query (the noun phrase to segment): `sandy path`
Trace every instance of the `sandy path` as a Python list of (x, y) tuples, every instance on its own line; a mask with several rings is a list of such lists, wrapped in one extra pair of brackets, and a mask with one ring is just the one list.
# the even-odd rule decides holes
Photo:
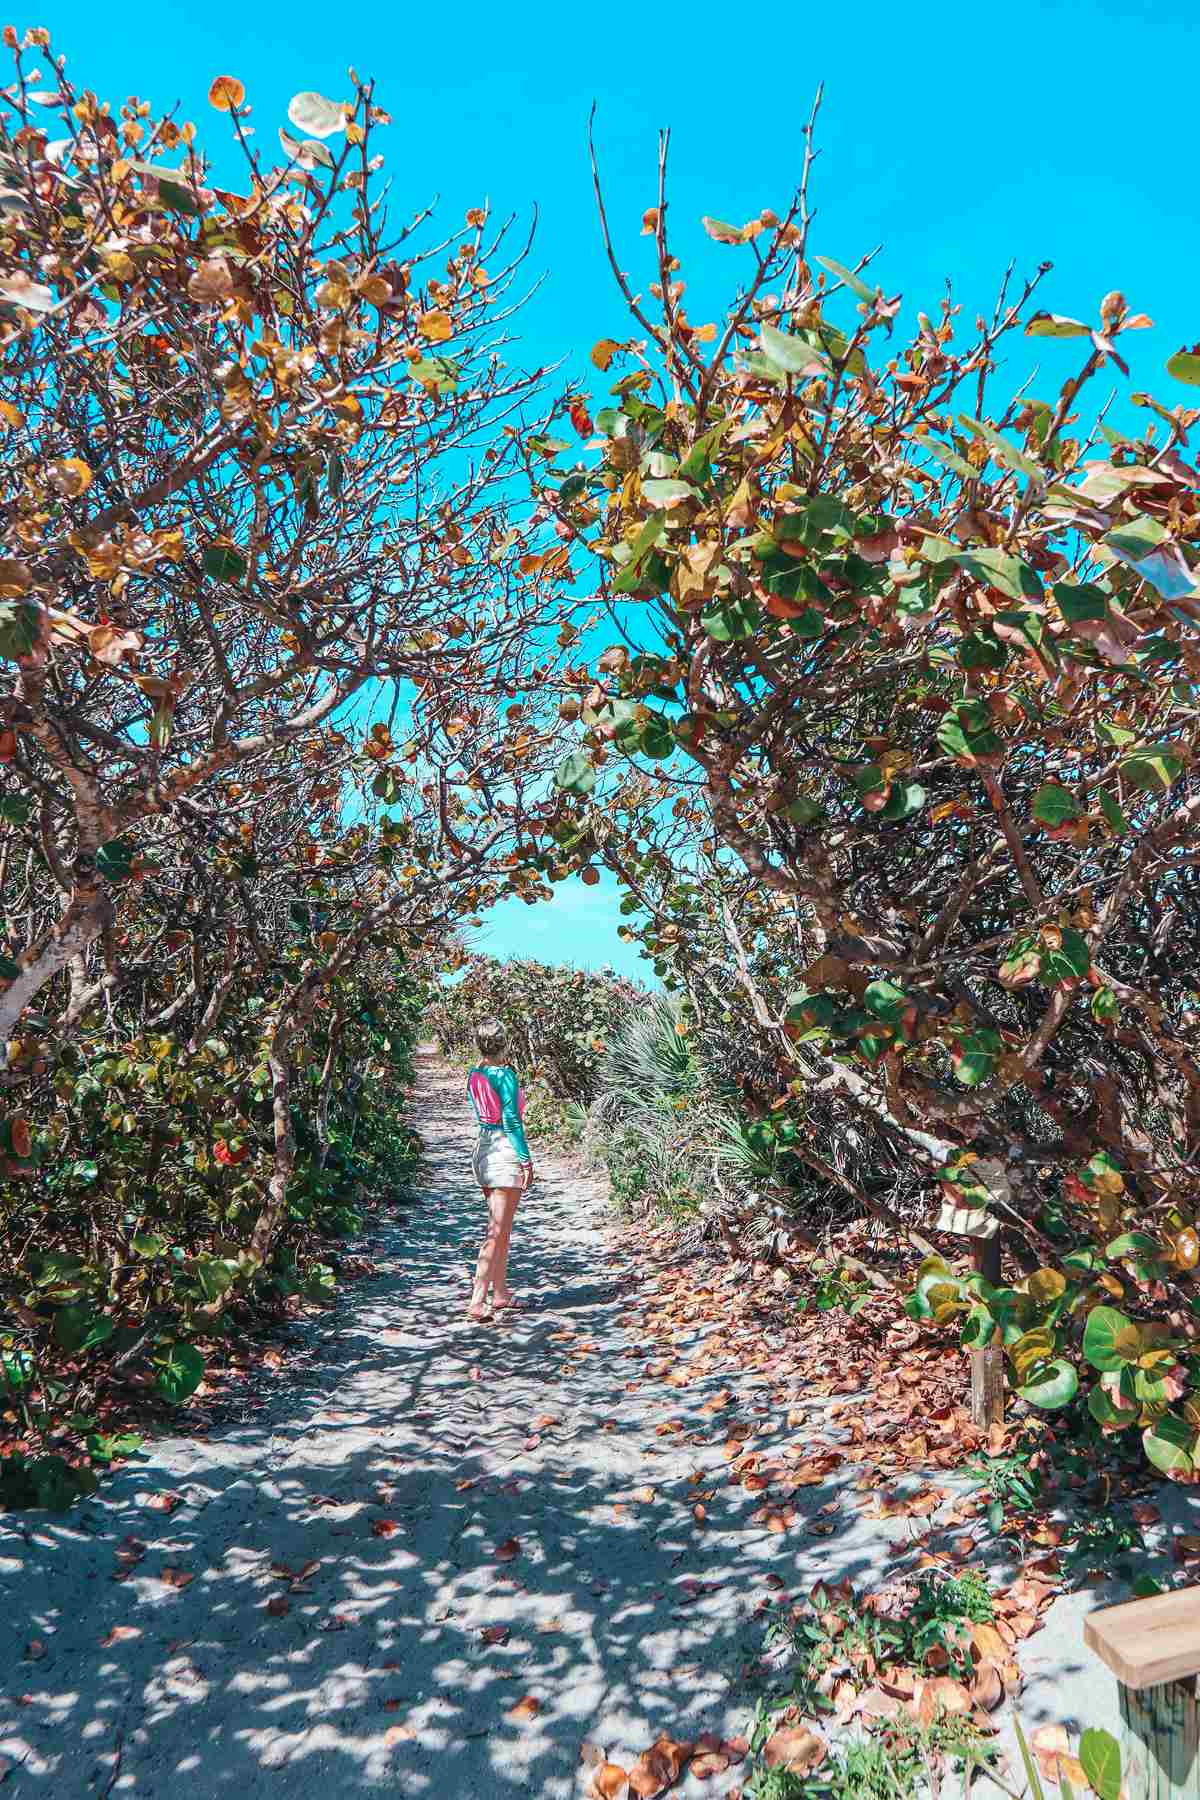
[[(512, 1273), (531, 1310), (496, 1328), (476, 1328), (461, 1316), (482, 1211), (468, 1171), (470, 1135), (456, 1077), (426, 1061), (414, 1113), (430, 1151), (418, 1203), (375, 1231), (376, 1278), (349, 1289), (332, 1318), (305, 1328), (306, 1350), (278, 1375), (265, 1403), (201, 1439), (161, 1439), (65, 1521), (34, 1513), (1, 1518), (0, 1773), (7, 1797), (325, 1795), (380, 1789), (430, 1796), (580, 1795), (580, 1744), (597, 1743), (625, 1766), (663, 1730), (679, 1737), (743, 1731), (752, 1705), (738, 1675), (761, 1648), (766, 1576), (800, 1593), (820, 1574), (877, 1582), (915, 1544), (904, 1523), (865, 1519), (836, 1478), (795, 1498), (826, 1535), (774, 1534), (752, 1519), (755, 1499), (723, 1484), (722, 1429), (705, 1403), (727, 1382), (765, 1441), (786, 1435), (754, 1376), (717, 1371), (677, 1389), (643, 1377), (646, 1348), (620, 1320), (638, 1271), (606, 1222), (603, 1188), (543, 1157), (538, 1187), (517, 1216)], [(1021, 1703), (1027, 1722), (1076, 1716), (1095, 1724), (1109, 1692), (1103, 1672), (1084, 1667), (1077, 1596), (1056, 1606), (1061, 1622), (1031, 1641), (1023, 1661), (1042, 1668)], [(113, 1582), (118, 1547), (131, 1534), (147, 1547), (127, 1580)], [(707, 1784), (687, 1776), (686, 1791), (724, 1794), (739, 1779), (737, 1767)], [(165, 1489), (184, 1495), (169, 1517), (147, 1503)], [(709, 1498), (702, 1530), (691, 1515), (697, 1493)], [(307, 1575), (295, 1588), (271, 1564)], [(183, 1587), (162, 1580), (164, 1569), (192, 1577)], [(514, 1538), (520, 1550), (507, 1561), (494, 1553)]]

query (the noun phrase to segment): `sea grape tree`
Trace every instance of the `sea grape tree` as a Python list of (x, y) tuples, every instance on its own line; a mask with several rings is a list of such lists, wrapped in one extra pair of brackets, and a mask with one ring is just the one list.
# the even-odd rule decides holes
[(255, 138), (241, 81), (220, 75), (209, 92), (223, 140), (210, 161), (194, 128), (134, 97), (115, 109), (74, 83), (43, 32), (7, 32), (14, 76), (0, 97), (0, 425), (6, 441), (0, 505), (0, 657), (11, 675), (0, 698), (0, 759), (8, 824), (28, 831), (54, 900), (19, 919), (9, 911), (0, 996), (0, 1042), (45, 985), (83, 956), (85, 988), (98, 979), (96, 958), (118, 982), (115, 891), (146, 871), (162, 833), (198, 843), (231, 833), (250, 860), (264, 788), (290, 781), (298, 799), (335, 804), (346, 735), (386, 684), (414, 696), (439, 729), (518, 689), (554, 570), (518, 573), (526, 539), (508, 515), (503, 487), (517, 440), (509, 415), (533, 392), (531, 379), (507, 366), (505, 347), (523, 256), (484, 206), (440, 236), (423, 213), (397, 220), (389, 212), (380, 143), (389, 122), (369, 82), (349, 73), (345, 99), (297, 94), (277, 137)]
[[(921, 1317), (963, 1318), (972, 1343), (1003, 1335), (1022, 1393), (1046, 1407), (1072, 1399), (1081, 1365), (1098, 1375), (1088, 1405), (1105, 1428), (1140, 1421), (1159, 1466), (1190, 1474), (1200, 1461), (1200, 1385), (1191, 1304), (1200, 1196), (1200, 783), (1196, 771), (1200, 637), (1200, 477), (1190, 459), (1200, 354), (1184, 349), (1166, 363), (1165, 399), (1108, 387), (1127, 373), (1126, 343), (1152, 322), (1118, 291), (1078, 320), (1046, 310), (1047, 264), (1019, 283), (1007, 277), (989, 314), (967, 319), (952, 293), (914, 315), (870, 255), (845, 266), (824, 251), (809, 214), (808, 169), (789, 207), (737, 224), (703, 221), (738, 270), (736, 297), (718, 323), (692, 318), (670, 220), (664, 146), (661, 193), (642, 221), (652, 267), (637, 293), (601, 220), (633, 329), (594, 346), (607, 396), (572, 395), (571, 418), (599, 452), (535, 480), (565, 535), (590, 548), (611, 625), (602, 654), (576, 666), (564, 709), (584, 733), (560, 771), (559, 847), (582, 843), (636, 885), (683, 819), (716, 887), (751, 882), (767, 905), (753, 949), (769, 944), (788, 991), (754, 1015), (789, 1061), (778, 1117), (818, 1084), (904, 1153), (951, 1209), (994, 1212), (1011, 1235), (1014, 1283), (1000, 1291), (931, 1264), (912, 1304)], [(666, 894), (648, 930), (664, 972), (688, 964), (694, 932)], [(1015, 392), (1003, 364), (1015, 354), (1032, 367)]]

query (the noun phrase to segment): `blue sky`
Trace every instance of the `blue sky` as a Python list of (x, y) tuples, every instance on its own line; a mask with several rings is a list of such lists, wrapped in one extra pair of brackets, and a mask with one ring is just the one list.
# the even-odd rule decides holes
[[(1200, 248), (1195, 191), (1196, 70), (1200, 65), (1200, 12), (1191, 0), (1017, 0), (999, 8), (971, 3), (737, 10), (700, 0), (675, 10), (626, 3), (583, 9), (463, 0), (447, 15), (364, 0), (347, 11), (297, 0), (284, 9), (213, 2), (204, 8), (134, 0), (103, 16), (79, 0), (44, 0), (13, 23), (47, 25), (76, 82), (116, 101), (135, 91), (158, 108), (177, 100), (214, 147), (230, 128), (204, 98), (217, 73), (242, 79), (261, 135), (272, 140), (296, 90), (343, 96), (347, 64), (378, 79), (378, 98), (393, 116), (387, 154), (400, 203), (416, 205), (439, 193), (448, 220), (488, 196), (500, 211), (540, 209), (532, 267), (546, 274), (524, 320), (525, 362), (559, 361), (601, 391), (586, 354), (598, 337), (627, 335), (596, 228), (585, 149), (586, 116), (593, 101), (610, 217), (636, 282), (646, 248), (638, 234), (641, 212), (655, 200), (657, 128), (672, 127), (672, 219), (690, 283), (688, 314), (697, 324), (712, 315), (737, 278), (738, 253), (710, 243), (698, 225), (704, 213), (738, 222), (787, 199), (800, 167), (803, 124), (816, 82), (825, 81), (812, 249), (845, 262), (882, 243), (876, 269), (886, 290), (905, 294), (901, 325), (937, 305), (948, 273), (968, 315), (989, 303), (1005, 264), (1055, 263), (1039, 300), (1046, 309), (1090, 319), (1105, 291), (1118, 286), (1157, 326), (1130, 339), (1132, 383), (1177, 401), (1161, 366), (1180, 344), (1200, 339)], [(480, 937), (490, 951), (649, 972), (616, 937), (616, 888), (607, 881), (592, 889), (565, 882), (547, 907), (501, 907)], [(1077, 350), (1041, 342), (1047, 373), (1061, 379)]]

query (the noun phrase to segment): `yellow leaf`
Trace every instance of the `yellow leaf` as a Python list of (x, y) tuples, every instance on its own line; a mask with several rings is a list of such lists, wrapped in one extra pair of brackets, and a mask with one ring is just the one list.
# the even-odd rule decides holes
[(427, 311), (418, 317), (417, 323), (420, 333), (431, 341), (440, 342), (448, 340), (453, 334), (453, 323), (449, 314), (443, 311)]
[(1065, 1291), (1066, 1281), (1063, 1275), (1058, 1271), (1042, 1267), (1029, 1276), (1027, 1285), (1030, 1295), (1040, 1304), (1047, 1304), (1055, 1300)]
[(621, 345), (615, 340), (603, 338), (594, 345), (591, 352), (590, 359), (595, 367), (602, 371), (607, 370), (615, 354), (621, 349)]
[(64, 458), (49, 464), (48, 475), (51, 485), (62, 495), (73, 498), (83, 493), (90, 487), (93, 477), (90, 467), (79, 458)]
[(12, 428), (20, 427), (24, 422), (24, 415), (12, 402), (4, 401), (0, 403), (0, 423)]

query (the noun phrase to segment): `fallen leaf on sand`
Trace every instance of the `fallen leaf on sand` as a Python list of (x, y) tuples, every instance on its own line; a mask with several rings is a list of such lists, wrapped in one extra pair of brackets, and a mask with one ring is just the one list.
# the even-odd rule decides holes
[(769, 1768), (781, 1768), (798, 1775), (807, 1775), (824, 1761), (827, 1754), (827, 1746), (821, 1736), (802, 1726), (779, 1727), (766, 1742), (763, 1752), (764, 1760)]
[(1008, 1660), (1008, 1649), (1003, 1639), (995, 1627), (989, 1624), (973, 1624), (970, 1628), (971, 1640), (981, 1659), (991, 1659), (999, 1664)]
[(381, 1518), (373, 1521), (371, 1525), (371, 1534), (378, 1538), (388, 1538), (397, 1533), (401, 1528), (399, 1522), (390, 1518)]
[(727, 1771), (730, 1765), (729, 1758), (719, 1751), (706, 1751), (698, 1753), (693, 1759), (690, 1766), (691, 1774), (703, 1780)]
[(516, 1721), (525, 1721), (533, 1718), (541, 1711), (542, 1703), (538, 1698), (532, 1695), (526, 1695), (508, 1710), (507, 1716)]
[(969, 1715), (973, 1709), (972, 1697), (965, 1685), (949, 1676), (937, 1676), (925, 1682), (916, 1702), (918, 1720), (930, 1724), (942, 1714)]
[(692, 1747), (689, 1743), (674, 1741), (664, 1734), (647, 1750), (640, 1754), (628, 1776), (630, 1790), (642, 1800), (654, 1800), (677, 1780), (692, 1752)]
[(159, 1577), (161, 1581), (177, 1589), (182, 1589), (192, 1582), (194, 1578), (193, 1574), (180, 1568), (168, 1567), (162, 1570)]
[(136, 1638), (141, 1636), (141, 1629), (132, 1626), (119, 1624), (113, 1626), (104, 1638), (100, 1639), (100, 1647), (106, 1648), (111, 1647), (116, 1643)]
[(494, 1553), (496, 1561), (507, 1561), (512, 1560), (520, 1554), (521, 1550), (520, 1542), (514, 1538), (510, 1538), (497, 1546)]
[(973, 1703), (990, 1712), (1000, 1705), (1004, 1697), (1004, 1683), (996, 1663), (989, 1659), (983, 1659), (978, 1666), (970, 1683), (970, 1693)]
[(268, 1601), (266, 1610), (273, 1616), (278, 1617), (285, 1616), (290, 1609), (290, 1603), (285, 1595), (275, 1595)]
[(485, 1644), (494, 1645), (504, 1644), (507, 1640), (509, 1635), (509, 1629), (503, 1626), (493, 1625), (484, 1628), (481, 1633), (481, 1639)]
[(592, 1786), (592, 1794), (599, 1800), (615, 1800), (629, 1780), (628, 1772), (620, 1765), (605, 1761), (598, 1766), (593, 1777)]
[(1029, 1744), (1043, 1777), (1051, 1781), (1057, 1781), (1058, 1757), (1068, 1754), (1069, 1742), (1067, 1731), (1062, 1724), (1046, 1724), (1035, 1729), (1030, 1735)]

